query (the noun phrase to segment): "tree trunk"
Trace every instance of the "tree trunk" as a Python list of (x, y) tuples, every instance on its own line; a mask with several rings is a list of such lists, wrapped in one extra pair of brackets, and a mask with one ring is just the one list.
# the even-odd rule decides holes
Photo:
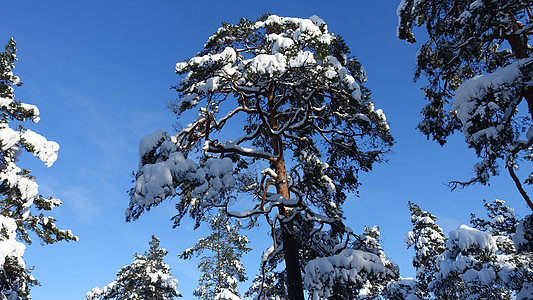
[(288, 230), (285, 226), (282, 230), (282, 234), (283, 246), (285, 260), (287, 281), (288, 299), (293, 300), (304, 300), (303, 288), (299, 262), (299, 252), (298, 245), (294, 237)]
[[(506, 39), (510, 45), (514, 55), (515, 59), (522, 59), (528, 57), (528, 42), (527, 33), (519, 35), (509, 35)], [(524, 97), (528, 105), (529, 112), (533, 118), (533, 88), (531, 88), (525, 92)], [(523, 25), (515, 21), (513, 30), (516, 32), (522, 29)]]
[[(300, 269), (299, 252), (299, 246), (291, 231), (293, 229), (291, 224), (281, 224), (281, 233), (286, 269), (286, 279), (288, 299), (293, 300), (304, 300), (302, 277)], [(277, 193), (281, 195), (288, 200), (290, 197), (288, 186), (287, 174), (284, 157), (283, 141), (279, 135), (272, 135), (272, 146), (275, 154), (279, 157), (271, 166), (275, 171), (278, 177), (276, 184)], [(276, 119), (275, 96), (275, 89), (272, 84), (268, 96), (269, 125), (273, 130), (277, 130), (279, 126)], [(291, 211), (281, 206), (279, 210), (281, 214), (287, 217), (290, 216)]]

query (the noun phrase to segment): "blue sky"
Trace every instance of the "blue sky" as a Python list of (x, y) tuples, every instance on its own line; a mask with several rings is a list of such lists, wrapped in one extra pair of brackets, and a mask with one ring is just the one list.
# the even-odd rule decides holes
[[(490, 186), (476, 186), (452, 192), (444, 185), (447, 181), (470, 178), (476, 159), (473, 152), (467, 149), (461, 135), (455, 135), (443, 149), (414, 130), (423, 104), (421, 84), (412, 82), (417, 47), (396, 39), (396, 1), (270, 1), (266, 2), (244, 1), (94, 1), (11, 1), (6, 4), (0, 22), (0, 43), (5, 44), (11, 36), (17, 40), (19, 61), (15, 70), (25, 84), (14, 91), (17, 99), (37, 105), (41, 112), (41, 122), (29, 127), (60, 144), (59, 160), (48, 170), (35, 158), (24, 156), (21, 165), (33, 170), (43, 195), (59, 197), (65, 204), (53, 212), (60, 227), (71, 229), (80, 238), (79, 242), (42, 246), (37, 242), (27, 248), (25, 257), (28, 264), (35, 266), (34, 276), (43, 284), (32, 291), (33, 299), (83, 299), (86, 292), (96, 286), (102, 286), (114, 279), (117, 271), (133, 260), (133, 253), (146, 251), (152, 233), (161, 239), (161, 245), (170, 251), (166, 260), (171, 266), (173, 275), (180, 280), (180, 290), (187, 300), (191, 298), (199, 273), (196, 269), (197, 261), (183, 261), (176, 256), (207, 232), (203, 229), (192, 231), (192, 222), (187, 221), (177, 229), (170, 228), (174, 202), (168, 201), (132, 223), (124, 222), (124, 212), (129, 200), (126, 192), (131, 186), (131, 172), (137, 169), (138, 143), (142, 137), (160, 128), (170, 130), (175, 118), (165, 105), (177, 96), (169, 87), (179, 79), (173, 72), (175, 63), (194, 55), (222, 22), (237, 22), (242, 16), (252, 20), (267, 12), (283, 16), (308, 17), (316, 14), (327, 22), (329, 30), (341, 34), (366, 69), (376, 105), (385, 112), (397, 142), (387, 163), (375, 167), (371, 173), (361, 175), (360, 197), (348, 199), (345, 206), (348, 224), (358, 233), (366, 226), (380, 225), (385, 252), (399, 265), (404, 276), (415, 274), (410, 264), (413, 252), (405, 249), (402, 236), (411, 229), (407, 201), (415, 202), (439, 217), (438, 222), (447, 232), (468, 220), (470, 212), (483, 213), (482, 200), (504, 199), (523, 217), (529, 212), (506, 173), (492, 181)], [(270, 242), (264, 226), (248, 233), (254, 249), (244, 260), (250, 279), (257, 271), (261, 252)]]

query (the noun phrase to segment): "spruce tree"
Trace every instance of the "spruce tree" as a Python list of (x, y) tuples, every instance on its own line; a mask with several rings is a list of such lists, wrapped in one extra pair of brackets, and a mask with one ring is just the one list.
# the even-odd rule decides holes
[[(286, 282), (289, 299), (303, 299), (301, 268), (302, 228), (318, 228), (343, 238), (344, 247), (332, 248), (336, 254), (345, 249), (348, 232), (342, 222), (342, 206), (349, 192), (354, 192), (359, 184), (357, 172), (371, 170), (374, 163), (382, 161), (393, 141), (383, 112), (372, 104), (369, 90), (363, 86), (366, 76), (361, 64), (352, 56), (342, 37), (329, 32), (326, 23), (316, 16), (306, 19), (271, 16), (261, 16), (256, 22), (243, 19), (236, 24), (225, 23), (206, 43), (203, 50), (194, 57), (176, 65), (176, 72), (183, 77), (175, 87), (180, 98), (170, 106), (181, 119), (187, 117), (186, 112), (196, 110), (195, 119), (173, 136), (161, 129), (142, 139), (139, 151), (140, 162), (126, 215), (127, 221), (135, 220), (146, 210), (168, 198), (178, 195), (176, 227), (187, 213), (199, 224), (210, 209), (220, 207), (231, 217), (250, 218), (253, 222), (265, 216), (274, 242), (265, 258), (281, 257), (285, 263)], [(233, 212), (230, 208), (235, 199), (246, 199), (247, 211)], [(249, 196), (236, 198), (240, 192)], [(237, 129), (242, 123), (242, 133)]]
[(177, 289), (178, 285), (178, 280), (172, 277), (169, 266), (163, 262), (163, 258), (167, 255), (168, 251), (159, 247), (160, 241), (154, 236), (152, 236), (149, 249), (142, 255), (135, 253), (133, 263), (124, 267), (118, 271), (116, 279), (104, 287), (100, 288), (96, 287), (86, 295), (86, 300), (105, 300), (103, 299), (130, 300), (171, 300), (181, 296)]
[(522, 295), (517, 299), (525, 299), (532, 296), (529, 292), (530, 283), (532, 278), (531, 265), (531, 252), (525, 249), (516, 248), (512, 241), (527, 241), (520, 224), (524, 224), (524, 220), (518, 222), (512, 208), (505, 206), (505, 202), (499, 199), (491, 203), (484, 201), (487, 212), (488, 220), (472, 214), (471, 219), (474, 228), (462, 225), (450, 232), (447, 238), (443, 233), (439, 226), (435, 223), (436, 217), (427, 212), (422, 210), (414, 203), (409, 204), (412, 215), (413, 230), (405, 237), (408, 247), (414, 246), (416, 253), (412, 263), (416, 268), (417, 274), (415, 287), (409, 282), (405, 283), (401, 280), (389, 286), (388, 292), (397, 295), (410, 295), (425, 299), (510, 299), (515, 295)]
[(508, 287), (512, 265), (507, 261), (507, 257), (497, 255), (498, 250), (497, 239), (489, 233), (472, 228), (466, 225), (462, 225), (449, 233), (446, 250), (437, 258), (438, 272), (434, 281), (432, 291), (435, 296), (440, 299), (511, 299), (512, 290)]
[(202, 255), (198, 268), (203, 273), (198, 286), (193, 294), (199, 298), (208, 300), (219, 297), (223, 294), (231, 294), (240, 299), (237, 283), (246, 281), (245, 270), (241, 260), (243, 255), (252, 249), (246, 246), (249, 242), (247, 238), (238, 234), (243, 224), (238, 220), (232, 222), (224, 212), (220, 211), (217, 215), (209, 219), (209, 226), (212, 233), (208, 236), (199, 240), (197, 244), (181, 253), (180, 257), (184, 259), (188, 259)]
[(339, 254), (316, 258), (310, 261), (305, 268), (305, 286), (313, 300), (326, 299), (334, 300), (349, 299), (382, 299), (383, 294), (385, 294), (387, 286), (399, 279), (399, 267), (386, 257), (379, 241), (380, 234), (378, 225), (373, 227), (365, 227), (364, 233), (358, 236), (351, 246), (341, 251)]
[[(501, 161), (508, 171), (523, 198), (532, 210), (533, 204), (522, 185), (533, 183), (533, 175), (522, 179), (515, 172), (521, 161), (531, 160), (533, 140), (533, 129), (531, 123), (533, 112), (533, 51), (527, 40), (533, 28), (531, 1), (514, 0), (402, 0), (398, 8), (399, 23), (398, 37), (412, 43), (416, 42), (412, 27), (424, 26), (429, 37), (420, 47), (416, 60), (415, 80), (423, 75), (430, 82), (423, 88), (425, 97), (429, 102), (422, 110), (423, 119), (418, 126), (419, 131), (443, 145), (449, 135), (459, 130), (464, 134), (468, 147), (473, 149), (481, 160), (474, 165), (475, 176), (469, 180), (451, 182), (451, 188), (477, 183), (487, 184), (490, 176), (499, 174)], [(521, 102), (528, 106), (529, 113), (518, 113)]]
[(43, 211), (49, 211), (53, 208), (61, 205), (61, 201), (50, 197), (46, 198), (39, 194), (38, 186), (30, 170), (20, 168), (17, 164), (23, 151), (30, 153), (45, 163), (48, 168), (55, 162), (59, 148), (58, 144), (25, 127), (25, 121), (31, 120), (34, 124), (39, 121), (39, 111), (36, 106), (24, 103), (16, 99), (14, 93), (14, 87), (22, 85), (19, 78), (13, 74), (16, 59), (16, 42), (11, 38), (5, 48), (4, 52), (0, 54), (0, 298), (5, 299), (29, 299), (30, 288), (38, 282), (30, 274), (30, 269), (27, 269), (23, 257), (26, 248), (22, 242), (31, 244), (30, 232), (34, 234), (44, 244), (51, 244), (62, 240), (69, 241), (78, 239), (68, 230), (60, 230), (55, 223), (55, 218), (44, 215)]
[(511, 238), (514, 234), (519, 221), (514, 213), (514, 209), (505, 205), (505, 201), (497, 199), (491, 203), (483, 200), (488, 220), (481, 217), (477, 217), (475, 214), (471, 213), (471, 217), (470, 222), (474, 228), (491, 233), (493, 235)]
[(411, 215), (412, 230), (405, 236), (405, 242), (408, 248), (413, 247), (415, 251), (415, 255), (412, 263), (416, 270), (416, 279), (418, 284), (418, 288), (426, 299), (431, 298), (430, 293), (433, 288), (435, 276), (438, 271), (436, 262), (438, 257), (445, 251), (447, 239), (440, 226), (435, 223), (437, 218), (433, 215), (426, 211), (421, 210), (417, 204), (409, 202), (409, 208)]

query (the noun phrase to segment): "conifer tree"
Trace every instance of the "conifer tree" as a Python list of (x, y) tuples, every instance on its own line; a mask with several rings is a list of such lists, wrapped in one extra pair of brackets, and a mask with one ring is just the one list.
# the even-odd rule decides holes
[(532, 296), (528, 291), (532, 276), (531, 267), (531, 253), (527, 251), (517, 251), (511, 239), (524, 240), (528, 238), (515, 238), (518, 224), (512, 208), (505, 206), (505, 202), (501, 200), (496, 200), (491, 203), (485, 201), (485, 205), (489, 219), (480, 218), (472, 214), (471, 222), (475, 228), (463, 225), (450, 232), (447, 238), (443, 233), (439, 226), (435, 223), (436, 217), (420, 209), (416, 204), (409, 203), (412, 215), (413, 229), (406, 237), (407, 247), (414, 246), (416, 252), (413, 264), (417, 270), (416, 284), (414, 288), (408, 283), (403, 286), (391, 285), (390, 292), (407, 292), (422, 299), (511, 299), (513, 295), (521, 295), (522, 299)]
[[(370, 92), (364, 85), (366, 75), (360, 63), (350, 55), (349, 48), (340, 36), (329, 32), (326, 23), (316, 16), (306, 19), (271, 16), (260, 17), (256, 22), (243, 19), (236, 24), (225, 23), (206, 43), (203, 50), (194, 57), (176, 65), (176, 72), (183, 77), (175, 87), (180, 99), (170, 105), (178, 116), (185, 117), (187, 111), (197, 110), (197, 118), (173, 137), (161, 129), (142, 139), (139, 151), (140, 163), (126, 216), (126, 220), (135, 220), (140, 214), (170, 197), (179, 196), (175, 226), (187, 213), (200, 224), (207, 211), (221, 206), (229, 216), (256, 220), (265, 216), (275, 244), (265, 254), (266, 259), (281, 257), (285, 263), (286, 284), (289, 299), (303, 299), (301, 268), (302, 228), (313, 228), (345, 238), (331, 239), (342, 241), (342, 245), (329, 255), (338, 253), (347, 246), (348, 233), (342, 222), (342, 208), (347, 192), (354, 192), (359, 184), (357, 172), (371, 170), (373, 163), (381, 161), (393, 142), (385, 116), (371, 101)], [(248, 194), (247, 210), (235, 213), (229, 209), (238, 193)], [(242, 124), (242, 133), (236, 129)]]
[(497, 199), (491, 203), (483, 200), (487, 212), (488, 219), (481, 218), (472, 213), (471, 216), (470, 222), (474, 228), (491, 233), (493, 235), (511, 238), (515, 232), (519, 221), (514, 213), (514, 209), (505, 205), (505, 201)]
[(437, 258), (446, 250), (446, 237), (440, 226), (435, 223), (437, 218), (433, 215), (426, 211), (421, 210), (417, 204), (409, 202), (409, 209), (411, 213), (412, 230), (405, 237), (405, 242), (408, 248), (413, 247), (415, 251), (415, 255), (413, 259), (413, 265), (416, 270), (416, 279), (418, 284), (418, 288), (423, 294), (424, 298), (430, 299), (430, 292), (433, 287), (430, 287), (438, 271), (436, 262)]
[(238, 234), (242, 226), (239, 220), (232, 222), (224, 212), (220, 211), (218, 214), (209, 220), (209, 226), (212, 233), (208, 236), (199, 240), (197, 244), (183, 252), (180, 257), (184, 259), (188, 259), (202, 255), (198, 268), (200, 269), (203, 274), (199, 281), (199, 287), (194, 291), (194, 295), (199, 298), (208, 300), (213, 299), (223, 293), (234, 295), (234, 298), (240, 298), (237, 283), (246, 281), (245, 270), (241, 260), (243, 255), (252, 249), (246, 246), (249, 242), (247, 238)]
[(56, 227), (55, 218), (44, 215), (43, 211), (48, 211), (53, 208), (61, 205), (61, 201), (50, 197), (46, 198), (39, 194), (38, 186), (30, 170), (20, 168), (17, 164), (23, 151), (30, 153), (45, 163), (48, 168), (55, 162), (59, 148), (58, 144), (25, 127), (24, 122), (30, 120), (37, 124), (39, 120), (39, 111), (36, 106), (24, 103), (15, 98), (13, 86), (21, 86), (20, 77), (13, 75), (16, 59), (16, 42), (11, 38), (5, 48), (4, 52), (0, 54), (0, 299), (29, 299), (30, 288), (38, 282), (30, 274), (30, 269), (27, 269), (23, 257), (25, 246), (21, 241), (31, 245), (30, 233), (34, 233), (43, 244), (51, 244), (62, 240), (69, 241), (78, 239), (68, 230), (62, 230)]
[(449, 233), (446, 250), (437, 259), (438, 271), (432, 284), (432, 292), (438, 299), (511, 299), (512, 291), (509, 287), (510, 273), (511, 269), (505, 256), (497, 256), (498, 246), (495, 238), (489, 233), (472, 228), (466, 225), (462, 225)]
[(378, 225), (370, 228), (366, 226), (363, 233), (352, 243), (351, 247), (342, 250), (339, 254), (316, 258), (310, 261), (305, 268), (305, 286), (313, 300), (326, 299), (334, 300), (349, 299), (381, 299), (389, 284), (399, 279), (399, 267), (386, 257), (379, 241), (380, 234)]
[(155, 299), (162, 300), (171, 300), (181, 296), (177, 289), (178, 285), (178, 280), (172, 277), (169, 266), (163, 262), (163, 258), (167, 255), (168, 251), (163, 248), (159, 248), (159, 239), (152, 235), (149, 250), (142, 255), (135, 253), (133, 263), (124, 267), (118, 271), (116, 279), (101, 289), (97, 287), (87, 293), (85, 300), (103, 300), (107, 299), (126, 300), (151, 300)]
[[(523, 198), (532, 210), (533, 204), (521, 183), (533, 184), (533, 174), (521, 180), (515, 172), (522, 160), (531, 160), (533, 140), (533, 129), (531, 123), (533, 112), (533, 48), (527, 43), (533, 28), (531, 1), (511, 0), (402, 0), (398, 8), (399, 23), (398, 37), (412, 43), (416, 42), (412, 27), (424, 26), (429, 37), (418, 50), (415, 80), (424, 75), (430, 83), (423, 88), (425, 97), (429, 102), (422, 110), (423, 119), (417, 127), (420, 131), (443, 145), (450, 134), (460, 131), (464, 134), (468, 147), (474, 149), (481, 161), (474, 165), (475, 176), (469, 180), (451, 182), (451, 188), (477, 183), (487, 184), (490, 176), (499, 174), (501, 160), (509, 173)], [(519, 113), (518, 107), (522, 102), (528, 106), (529, 113)]]

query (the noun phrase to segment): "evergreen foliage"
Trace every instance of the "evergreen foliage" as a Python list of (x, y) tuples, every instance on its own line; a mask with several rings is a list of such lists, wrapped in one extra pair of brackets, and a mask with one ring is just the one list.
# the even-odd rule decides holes
[(129, 300), (170, 300), (181, 296), (177, 289), (178, 285), (178, 280), (172, 277), (170, 273), (170, 267), (162, 261), (169, 251), (159, 247), (159, 239), (152, 235), (149, 250), (142, 255), (135, 253), (133, 263), (122, 268), (117, 274), (117, 278), (102, 289), (97, 287), (86, 294), (86, 300), (106, 300), (104, 299)]
[(194, 256), (198, 257), (202, 255), (198, 268), (203, 274), (199, 281), (199, 285), (193, 294), (199, 298), (208, 300), (213, 299), (223, 293), (227, 294), (229, 293), (233, 294), (235, 298), (240, 298), (237, 283), (242, 282), (246, 280), (245, 269), (241, 261), (243, 255), (252, 249), (246, 246), (249, 242), (247, 238), (238, 234), (242, 226), (239, 220), (232, 222), (224, 212), (220, 211), (217, 215), (209, 219), (209, 226), (212, 233), (208, 236), (199, 240), (197, 244), (183, 252), (180, 257), (184, 259), (189, 259)]
[[(531, 86), (533, 78), (533, 57), (528, 38), (533, 28), (531, 13), (532, 1), (516, 0), (402, 0), (398, 8), (399, 23), (398, 37), (412, 43), (416, 42), (413, 32), (414, 26), (424, 26), (429, 38), (422, 44), (417, 55), (416, 80), (422, 75), (430, 82), (423, 90), (428, 103), (422, 110), (423, 119), (418, 126), (419, 131), (443, 145), (449, 135), (459, 130), (464, 134), (468, 147), (474, 149), (481, 161), (474, 165), (475, 177), (465, 182), (456, 181), (451, 183), (452, 188), (468, 185), (477, 182), (486, 184), (491, 176), (499, 173), (499, 161), (503, 160), (504, 164), (529, 207), (533, 210), (533, 204), (521, 183), (533, 183), (533, 174), (521, 181), (515, 173), (521, 160), (530, 160), (533, 141), (533, 128), (530, 123), (533, 112), (533, 90)], [(519, 113), (518, 106), (523, 102), (528, 106), (529, 114)]]
[(336, 300), (345, 299), (381, 299), (387, 292), (387, 286), (399, 280), (399, 270), (397, 265), (387, 258), (379, 243), (380, 232), (378, 226), (366, 227), (363, 234), (359, 235), (349, 248), (344, 249), (339, 254), (316, 258), (310, 261), (305, 268), (305, 286), (313, 300), (326, 299)]
[[(364, 87), (366, 76), (361, 64), (351, 56), (347, 45), (340, 36), (329, 32), (326, 23), (315, 15), (308, 19), (288, 18), (264, 15), (255, 22), (243, 19), (237, 24), (225, 23), (206, 43), (203, 50), (194, 57), (176, 65), (176, 72), (183, 77), (175, 87), (180, 99), (169, 105), (180, 118), (195, 109), (197, 117), (174, 137), (161, 129), (141, 140), (139, 151), (140, 162), (126, 215), (128, 221), (135, 220), (144, 212), (167, 198), (179, 196), (174, 223), (177, 227), (187, 213), (199, 225), (208, 211), (221, 207), (230, 217), (249, 218), (253, 224), (261, 217), (266, 217), (274, 243), (263, 257), (273, 265), (284, 260), (288, 298), (303, 299), (301, 272), (309, 249), (315, 254), (327, 250), (326, 255), (338, 254), (348, 246), (349, 237), (355, 237), (342, 223), (342, 206), (348, 192), (354, 192), (359, 184), (357, 172), (371, 170), (373, 164), (382, 161), (393, 142), (384, 113), (372, 103), (369, 90)], [(237, 199), (247, 199), (247, 210), (235, 213), (228, 208)], [(243, 193), (249, 197), (236, 198)], [(242, 124), (242, 133), (236, 129)]]
[(390, 285), (388, 291), (401, 295), (412, 297), (412, 299), (515, 299), (528, 299), (533, 296), (530, 289), (532, 278), (531, 251), (517, 247), (513, 244), (526, 244), (531, 242), (531, 236), (522, 233), (521, 225), (529, 219), (517, 220), (512, 208), (505, 206), (505, 202), (501, 200), (496, 200), (491, 203), (484, 201), (487, 212), (488, 220), (472, 215), (471, 222), (474, 228), (462, 225), (449, 233), (447, 238), (435, 222), (436, 217), (427, 212), (420, 209), (416, 204), (410, 203), (411, 217), (414, 229), (405, 237), (408, 247), (414, 246), (416, 252), (413, 263), (417, 271), (416, 282), (402, 285), (402, 281)]
[(25, 127), (24, 122), (30, 120), (37, 124), (39, 120), (39, 111), (36, 106), (24, 103), (15, 99), (13, 86), (21, 86), (20, 77), (13, 75), (16, 59), (16, 43), (12, 38), (7, 44), (4, 52), (0, 54), (0, 295), (1, 299), (30, 299), (29, 293), (32, 286), (39, 283), (30, 275), (30, 269), (26, 268), (23, 258), (25, 247), (20, 241), (31, 244), (30, 233), (34, 233), (43, 244), (51, 244), (62, 240), (69, 241), (78, 239), (68, 230), (62, 230), (55, 226), (55, 218), (44, 215), (43, 211), (49, 211), (53, 208), (61, 205), (61, 201), (50, 197), (46, 198), (39, 194), (37, 183), (29, 170), (18, 167), (19, 158), (24, 150), (32, 154), (45, 163), (49, 167), (56, 161), (59, 145)]
[(412, 230), (405, 237), (405, 242), (408, 248), (413, 247), (415, 251), (415, 255), (413, 259), (413, 265), (416, 270), (416, 279), (418, 283), (418, 287), (421, 291), (425, 298), (429, 298), (431, 290), (429, 284), (434, 281), (437, 271), (438, 273), (436, 259), (446, 250), (446, 238), (444, 233), (440, 227), (435, 222), (437, 218), (433, 215), (426, 211), (422, 211), (419, 206), (413, 203), (409, 202), (409, 209), (411, 213)]

